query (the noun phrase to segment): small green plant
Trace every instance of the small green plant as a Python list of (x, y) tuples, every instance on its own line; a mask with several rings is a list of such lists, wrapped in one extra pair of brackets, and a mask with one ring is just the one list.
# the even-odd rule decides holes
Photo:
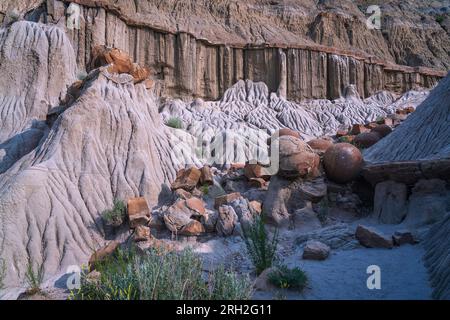
[(445, 18), (445, 16), (443, 15), (437, 15), (435, 19), (436, 22), (440, 24), (442, 24), (444, 22)]
[(176, 117), (172, 117), (174, 118), (170, 118), (166, 123), (166, 125), (172, 128), (178, 129), (182, 129), (183, 127), (183, 121), (180, 119)]
[(104, 211), (102, 214), (102, 219), (104, 220), (105, 224), (109, 226), (118, 227), (123, 224), (124, 221), (126, 216), (126, 207), (123, 201), (117, 200), (114, 203), (113, 209)]
[(204, 195), (208, 195), (209, 191), (209, 185), (205, 184), (206, 185), (201, 186), (201, 191)]
[(271, 283), (279, 288), (284, 289), (294, 289), (300, 291), (304, 289), (307, 283), (307, 277), (304, 271), (297, 267), (291, 269), (284, 265), (276, 267), (273, 271), (269, 273), (268, 278)]
[(243, 227), (243, 237), (248, 251), (256, 270), (257, 275), (261, 274), (266, 269), (272, 266), (276, 258), (276, 254), (278, 243), (278, 230), (275, 231), (271, 240), (270, 239), (263, 220), (260, 216), (257, 216), (251, 224), (246, 227)]
[(352, 141), (350, 137), (348, 136), (343, 136), (339, 138), (339, 142), (344, 143), (352, 143)]
[(41, 285), (43, 281), (44, 273), (43, 264), (38, 264), (35, 269), (32, 263), (29, 259), (25, 276), (27, 283), (28, 287), (27, 294), (32, 295), (39, 293), (41, 290)]
[(138, 255), (134, 249), (126, 251), (119, 250), (111, 257), (95, 265), (96, 271), (100, 272), (100, 277), (94, 280), (90, 279), (87, 274), (82, 274), (81, 289), (71, 292), (69, 299), (74, 300), (204, 300), (217, 299), (221, 300), (250, 299), (253, 293), (252, 284), (248, 277), (242, 277), (231, 271), (227, 271), (222, 267), (209, 273), (207, 277), (208, 281), (203, 277), (203, 264), (201, 259), (191, 251), (174, 252), (152, 248), (142, 255)]

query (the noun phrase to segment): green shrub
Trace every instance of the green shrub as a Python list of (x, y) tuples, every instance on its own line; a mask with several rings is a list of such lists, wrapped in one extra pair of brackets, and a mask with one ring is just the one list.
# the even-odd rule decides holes
[(86, 275), (82, 276), (80, 289), (71, 293), (69, 299), (78, 300), (173, 300), (244, 299), (250, 299), (252, 295), (252, 285), (248, 277), (242, 278), (233, 272), (228, 272), (221, 268), (208, 274), (208, 283), (203, 277), (203, 265), (201, 259), (190, 251), (175, 252), (159, 251), (151, 249), (143, 255), (137, 255), (134, 250), (124, 252), (119, 250), (115, 255), (96, 265), (96, 269), (101, 275), (98, 280), (89, 280)]
[(117, 200), (114, 203), (113, 209), (104, 211), (102, 214), (102, 218), (104, 221), (106, 225), (110, 226), (117, 227), (123, 224), (125, 220), (126, 216), (126, 206), (123, 201)]
[(208, 195), (209, 191), (209, 185), (205, 184), (206, 185), (201, 186), (201, 190), (204, 195)]
[(304, 289), (307, 283), (307, 277), (305, 273), (300, 268), (296, 267), (291, 269), (284, 265), (276, 267), (273, 271), (269, 273), (268, 278), (271, 283), (279, 288), (286, 289), (294, 289), (300, 291)]
[(255, 267), (257, 275), (258, 275), (266, 269), (272, 266), (276, 258), (276, 252), (278, 244), (278, 230), (276, 230), (271, 240), (269, 238), (263, 219), (260, 217), (256, 217), (254, 221), (248, 226), (243, 228), (243, 236), (248, 252)]
[(43, 281), (44, 273), (43, 264), (38, 264), (36, 268), (35, 269), (31, 261), (29, 261), (27, 266), (27, 270), (25, 276), (28, 287), (27, 294), (32, 295), (39, 293), (41, 290), (41, 285)]
[(166, 123), (166, 125), (172, 128), (178, 129), (182, 129), (183, 127), (183, 121), (180, 119), (176, 117), (172, 117), (174, 118), (170, 118)]
[(436, 15), (435, 21), (440, 24), (442, 24), (444, 21), (445, 20), (445, 16), (443, 15), (438, 15), (437, 17)]

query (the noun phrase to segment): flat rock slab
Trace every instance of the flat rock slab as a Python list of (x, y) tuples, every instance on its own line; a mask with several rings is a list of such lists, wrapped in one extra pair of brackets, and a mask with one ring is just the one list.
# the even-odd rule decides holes
[(100, 262), (105, 260), (105, 259), (113, 254), (115, 250), (119, 247), (120, 243), (117, 241), (111, 241), (105, 246), (101, 248), (96, 251), (92, 255), (89, 260), (89, 269), (92, 271), (95, 267), (96, 264)]
[(387, 237), (376, 230), (372, 228), (360, 225), (359, 225), (356, 230), (355, 236), (358, 241), (364, 246), (370, 248), (386, 248), (391, 249), (393, 246), (393, 241), (391, 237)]

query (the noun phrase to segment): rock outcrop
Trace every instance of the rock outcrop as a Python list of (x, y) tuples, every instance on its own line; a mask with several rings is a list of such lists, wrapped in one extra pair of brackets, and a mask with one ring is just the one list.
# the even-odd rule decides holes
[[(167, 127), (162, 124), (153, 95), (143, 84), (135, 85), (132, 76), (111, 74), (105, 69), (94, 71), (85, 79), (81, 97), (63, 109), (62, 113), (50, 128), (43, 124), (42, 138), (35, 140), (36, 144), (18, 156), (7, 171), (0, 171), (0, 239), (1, 257), (6, 263), (8, 285), (17, 285), (24, 276), (28, 260), (43, 265), (46, 275), (54, 274), (70, 265), (77, 265), (88, 259), (93, 249), (103, 244), (103, 228), (100, 215), (105, 209), (111, 208), (115, 199), (127, 199), (143, 196), (151, 207), (170, 194), (167, 183), (174, 180), (176, 171), (181, 165), (172, 153), (173, 147)], [(9, 144), (3, 140), (19, 143), (23, 137), (14, 141), (14, 135), (20, 137), (34, 121), (44, 120), (50, 106), (58, 106), (70, 79), (74, 75), (76, 66), (73, 51), (65, 34), (58, 29), (27, 22), (17, 22), (7, 29), (1, 29), (0, 45), (3, 58), (0, 66), (9, 77), (1, 77), (2, 95), (1, 112), (2, 117), (0, 134), (2, 147)], [(21, 50), (11, 50), (13, 38), (16, 46), (21, 43)], [(9, 158), (2, 155), (1, 164)], [(14, 106), (14, 115), (8, 112)], [(24, 89), (17, 91), (23, 85), (28, 86)], [(12, 124), (16, 127), (4, 127)]]
[[(256, 1), (263, 12), (258, 13), (242, 4), (232, 1), (228, 5), (220, 4), (206, 5), (212, 12), (204, 12), (202, 6), (189, 0), (164, 5), (140, 1), (123, 1), (119, 2), (78, 0), (72, 2), (81, 4), (80, 30), (68, 30), (77, 55), (77, 64), (81, 70), (88, 65), (93, 48), (99, 45), (107, 45), (130, 53), (135, 61), (154, 70), (156, 77), (164, 82), (163, 94), (172, 97), (198, 97), (215, 100), (222, 96), (227, 89), (241, 79), (266, 82), (271, 92), (278, 92), (288, 99), (298, 101), (310, 98), (325, 98), (334, 99), (343, 96), (348, 85), (353, 83), (362, 97), (368, 97), (380, 90), (389, 90), (401, 93), (417, 87), (432, 87), (444, 73), (420, 67), (413, 59), (400, 59), (399, 63), (415, 67), (397, 66), (394, 57), (404, 55), (401, 40), (393, 36), (394, 45), (387, 43), (380, 32), (372, 32), (366, 27), (364, 16), (356, 6), (348, 2), (347, 7), (337, 14), (325, 6), (319, 5), (321, 11), (314, 10), (315, 4), (280, 4), (290, 12), (286, 17), (283, 10), (278, 9), (268, 16), (263, 8), (268, 5)], [(439, 48), (440, 59), (435, 59), (436, 50), (431, 53), (427, 42), (423, 43), (422, 38), (414, 39), (414, 33), (407, 34), (422, 45), (422, 54), (434, 62), (422, 58), (421, 65), (435, 66), (444, 69), (450, 66), (447, 53), (450, 46), (449, 41), (442, 40), (433, 47)], [(44, 12), (33, 15), (33, 19), (66, 25), (65, 4), (57, 0), (47, 0)], [(442, 37), (423, 35), (432, 42), (449, 37), (439, 26), (433, 25), (436, 33), (443, 33)], [(353, 27), (357, 31), (349, 38), (334, 34), (335, 22), (341, 29), (341, 35), (348, 35)], [(242, 16), (242, 12), (254, 12), (254, 23)], [(253, 26), (255, 22), (265, 24), (265, 32), (257, 31)], [(299, 23), (289, 26), (285, 25), (284, 19), (298, 19)], [(304, 9), (308, 14), (293, 18), (298, 14), (296, 6)], [(353, 10), (354, 18), (346, 18), (347, 10)], [(371, 50), (369, 43), (376, 43), (376, 50)], [(331, 39), (323, 36), (323, 32), (332, 34)], [(223, 28), (231, 23), (236, 29)], [(197, 18), (202, 22), (198, 25), (192, 24)], [(395, 54), (389, 53), (389, 47), (395, 48)], [(398, 29), (397, 24), (392, 24), (393, 31)], [(228, 12), (228, 18), (223, 18), (223, 12)], [(353, 46), (355, 50), (347, 50)], [(400, 28), (405, 33), (405, 27)]]
[(434, 226), (429, 232), (425, 241), (424, 245), (426, 249), (425, 260), (425, 264), (427, 267), (431, 276), (431, 282), (434, 288), (433, 294), (433, 298), (437, 299), (448, 300), (450, 299), (450, 267), (449, 269), (450, 261), (450, 214), (447, 214), (445, 218)]
[(422, 179), (441, 179), (446, 180), (450, 179), (450, 128), (449, 124), (450, 102), (450, 75), (445, 78), (439, 84), (411, 115), (393, 132), (363, 153), (366, 164), (363, 170), (363, 174), (366, 179), (374, 184), (387, 180), (391, 180), (412, 186)]

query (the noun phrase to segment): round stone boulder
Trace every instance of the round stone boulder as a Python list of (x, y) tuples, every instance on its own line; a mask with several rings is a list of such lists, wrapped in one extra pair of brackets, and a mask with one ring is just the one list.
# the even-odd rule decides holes
[(318, 176), (318, 169), (320, 162), (320, 157), (312, 151), (312, 149), (303, 141), (297, 138), (290, 136), (283, 136), (279, 138), (279, 144), (280, 166), (278, 174), (282, 177), (289, 179), (294, 179), (300, 177), (304, 178)]
[(348, 143), (338, 143), (329, 148), (324, 155), (324, 167), (328, 178), (333, 181), (339, 183), (346, 183), (355, 179), (359, 174), (362, 168), (363, 162), (363, 158), (359, 149)]
[(372, 132), (379, 134), (382, 138), (390, 134), (392, 131), (391, 127), (385, 124), (382, 124), (372, 129), (371, 133)]
[(381, 136), (376, 132), (371, 131), (373, 132), (366, 132), (358, 134), (353, 141), (354, 144), (362, 148), (368, 148), (377, 143), (381, 138)]

